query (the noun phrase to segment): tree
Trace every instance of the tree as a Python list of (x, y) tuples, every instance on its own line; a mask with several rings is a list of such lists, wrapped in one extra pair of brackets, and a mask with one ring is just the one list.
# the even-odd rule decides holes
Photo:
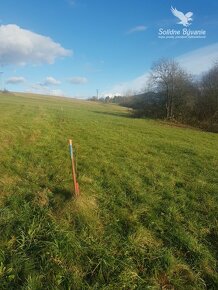
[(201, 94), (199, 104), (199, 108), (200, 118), (205, 119), (213, 118), (218, 115), (218, 62), (216, 62), (213, 66), (208, 72), (203, 75), (201, 82)]
[(166, 118), (169, 119), (173, 118), (176, 111), (176, 105), (182, 102), (185, 92), (190, 85), (190, 76), (180, 67), (179, 63), (172, 59), (163, 58), (154, 63), (151, 70), (150, 79), (151, 82), (155, 88), (155, 91), (158, 91), (164, 94), (165, 100), (166, 114)]

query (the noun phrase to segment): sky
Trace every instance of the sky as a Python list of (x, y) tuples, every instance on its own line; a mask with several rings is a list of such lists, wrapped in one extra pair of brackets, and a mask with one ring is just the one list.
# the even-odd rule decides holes
[[(7, 0), (0, 0), (0, 89), (22, 92), (30, 92), (81, 98), (86, 98), (94, 96), (105, 96), (122, 95), (134, 92), (141, 92), (145, 90), (148, 84), (148, 77), (153, 62), (164, 57), (176, 59), (190, 74), (199, 75), (208, 70), (218, 58), (218, 0), (212, 0), (122, 0)], [(183, 29), (191, 32), (202, 31), (203, 35), (190, 38), (183, 34)], [(182, 37), (169, 36), (177, 31)], [(181, 24), (181, 14), (184, 18)], [(172, 7), (176, 15), (171, 12)]]

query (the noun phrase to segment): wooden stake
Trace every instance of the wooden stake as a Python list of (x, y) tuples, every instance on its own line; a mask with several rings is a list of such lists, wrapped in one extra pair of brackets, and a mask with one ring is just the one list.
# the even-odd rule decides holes
[(72, 177), (74, 185), (74, 192), (76, 196), (79, 196), (79, 185), (76, 179), (76, 174), (74, 160), (73, 148), (72, 141), (70, 138), (69, 142), (69, 146), (71, 159), (72, 165)]

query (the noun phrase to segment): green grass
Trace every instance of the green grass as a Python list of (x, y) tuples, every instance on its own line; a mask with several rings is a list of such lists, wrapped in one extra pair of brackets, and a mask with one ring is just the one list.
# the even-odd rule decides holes
[[(218, 255), (218, 135), (185, 128), (177, 128), (163, 122), (130, 118), (126, 109), (113, 105), (108, 105), (70, 99), (31, 95), (0, 94), (0, 204), (0, 289), (168, 289), (218, 289), (217, 259)], [(71, 137), (76, 148), (78, 179), (82, 195), (77, 199), (72, 197), (73, 185), (71, 179), (71, 172), (68, 143)]]

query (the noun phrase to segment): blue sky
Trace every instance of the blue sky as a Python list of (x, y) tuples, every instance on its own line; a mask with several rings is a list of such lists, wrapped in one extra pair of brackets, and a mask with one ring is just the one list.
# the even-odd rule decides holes
[[(17, 1), (11, 0), (4, 1), (0, 0), (0, 56), (1, 86), (9, 90), (53, 94), (84, 98), (96, 95), (96, 89), (100, 90), (99, 95), (125, 94), (132, 90), (140, 91), (146, 88), (146, 82), (152, 62), (162, 57), (172, 57), (178, 60), (190, 73), (199, 74), (208, 69), (218, 57), (218, 0), (199, 1), (189, 0), (89, 0), (21, 0)], [(206, 37), (197, 39), (162, 39), (158, 38), (159, 29), (181, 30), (185, 28), (171, 12), (171, 6), (184, 13), (193, 12), (191, 24), (187, 29), (194, 30), (206, 30)]]

